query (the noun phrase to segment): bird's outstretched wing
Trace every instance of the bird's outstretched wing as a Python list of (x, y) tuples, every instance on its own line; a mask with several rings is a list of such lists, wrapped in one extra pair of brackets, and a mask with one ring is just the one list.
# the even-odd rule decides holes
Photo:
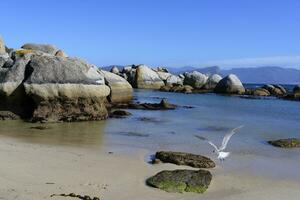
[(231, 130), (229, 133), (224, 136), (221, 147), (220, 146), (220, 151), (226, 150), (225, 149), (231, 137), (235, 134), (237, 130), (241, 129), (243, 126), (244, 125), (240, 126)]
[(216, 151), (219, 151), (218, 147), (209, 140), (206, 138), (198, 135), (194, 135), (195, 137), (201, 140), (208, 142), (210, 145), (214, 147)]

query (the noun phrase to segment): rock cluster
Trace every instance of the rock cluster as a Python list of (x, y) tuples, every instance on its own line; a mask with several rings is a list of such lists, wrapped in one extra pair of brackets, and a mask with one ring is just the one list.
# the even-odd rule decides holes
[(200, 90), (208, 92), (212, 92), (217, 84), (222, 78), (220, 75), (215, 74), (208, 76), (197, 71), (191, 72), (187, 72), (183, 74), (177, 75), (171, 74), (166, 68), (158, 67), (157, 69), (153, 69), (145, 65), (132, 65), (124, 67), (121, 71), (118, 67), (111, 67), (111, 72), (124, 78), (135, 88), (144, 89), (160, 89), (161, 91), (189, 93), (196, 92)]
[(269, 85), (265, 85), (259, 88), (253, 89), (247, 89), (245, 93), (246, 95), (263, 96), (271, 96), (282, 97), (286, 95), (287, 93), (286, 89), (282, 86), (277, 84), (275, 85), (267, 84)]
[(132, 87), (126, 80), (109, 72), (100, 71), (98, 68), (78, 58), (67, 57), (65, 53), (61, 50), (52, 45), (36, 44), (29, 43), (24, 45), (19, 49), (10, 49), (8, 54), (2, 39), (0, 41), (0, 109), (6, 111), (10, 111), (24, 118), (34, 121), (75, 121), (98, 120), (107, 118), (108, 114), (105, 104), (106, 101), (115, 102), (127, 102), (131, 100), (132, 96)]

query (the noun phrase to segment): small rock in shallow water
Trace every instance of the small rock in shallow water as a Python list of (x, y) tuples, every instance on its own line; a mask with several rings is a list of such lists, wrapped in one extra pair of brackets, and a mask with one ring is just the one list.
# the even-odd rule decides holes
[(215, 167), (215, 163), (211, 159), (204, 156), (192, 154), (190, 153), (177, 152), (165, 151), (161, 151), (156, 153), (155, 157), (165, 163), (171, 163), (179, 165), (185, 165), (198, 168), (211, 168)]
[(207, 189), (210, 184), (212, 177), (211, 173), (209, 171), (205, 170), (197, 170), (199, 171), (191, 170), (176, 170), (172, 171), (162, 171), (146, 180), (146, 183), (150, 186), (158, 188), (168, 192), (187, 192), (204, 193)]
[(126, 136), (141, 137), (146, 137), (150, 136), (147, 134), (135, 132), (121, 132), (118, 134)]
[(35, 127), (30, 127), (30, 129), (36, 129), (40, 130), (51, 129), (49, 127), (43, 126), (33, 126)]
[(110, 113), (109, 117), (114, 118), (123, 118), (127, 116), (129, 116), (132, 114), (130, 112), (123, 110), (115, 110)]
[(289, 138), (287, 139), (281, 139), (272, 141), (268, 141), (268, 143), (274, 146), (284, 148), (293, 148), (300, 147), (300, 139), (294, 138)]

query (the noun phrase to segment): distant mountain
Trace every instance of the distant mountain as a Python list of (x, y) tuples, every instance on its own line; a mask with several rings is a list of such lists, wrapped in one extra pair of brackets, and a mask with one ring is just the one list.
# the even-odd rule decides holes
[(180, 74), (185, 72), (198, 71), (205, 74), (219, 74), (221, 73), (221, 69), (217, 66), (208, 67), (202, 68), (197, 68), (190, 66), (185, 66), (187, 67), (175, 68), (168, 68), (169, 72), (175, 74)]
[(235, 74), (238, 76), (243, 83), (270, 83), (291, 84), (299, 84), (300, 82), (300, 70), (290, 68), (272, 67), (258, 67), (254, 68), (235, 68), (228, 70), (223, 70), (221, 71), (222, 75)]

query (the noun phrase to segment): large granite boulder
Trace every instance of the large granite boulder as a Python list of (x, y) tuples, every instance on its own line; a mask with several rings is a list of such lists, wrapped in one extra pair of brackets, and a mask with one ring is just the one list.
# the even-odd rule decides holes
[(155, 157), (161, 161), (165, 163), (171, 163), (179, 165), (185, 165), (198, 168), (211, 168), (215, 167), (215, 163), (211, 159), (204, 156), (192, 154), (190, 153), (177, 152), (165, 151), (161, 151), (156, 153)]
[(286, 139), (283, 139), (268, 141), (268, 143), (274, 146), (284, 148), (293, 148), (300, 147), (300, 139), (294, 138), (290, 138)]
[(73, 121), (96, 120), (107, 118), (107, 111), (104, 105), (104, 101), (111, 91), (104, 83), (104, 77), (97, 72), (91, 65), (81, 60), (73, 58), (60, 57), (34, 50), (18, 49), (12, 53), (13, 65), (7, 68), (0, 68), (0, 95), (1, 101), (0, 106), (2, 110), (7, 109), (19, 115), (23, 118), (30, 118), (34, 121)]
[(219, 81), (214, 90), (216, 93), (233, 94), (243, 94), (245, 91), (245, 89), (243, 85), (237, 76), (233, 74), (230, 74)]
[(181, 85), (183, 84), (183, 80), (177, 76), (167, 72), (163, 71), (158, 71), (157, 73), (161, 80), (164, 81), (165, 85), (171, 85), (175, 84), (177, 85)]
[(221, 76), (217, 74), (214, 74), (209, 76), (207, 81), (203, 88), (207, 90), (213, 90), (216, 86), (218, 83), (222, 78)]
[(33, 55), (26, 68), (30, 70), (28, 77), (24, 82), (24, 85), (26, 94), (34, 100), (36, 107), (33, 113), (32, 120), (63, 121), (75, 121), (98, 120), (106, 118), (108, 114), (104, 105), (104, 101), (111, 91), (104, 83), (104, 77), (99, 74), (96, 69), (87, 63), (81, 60), (73, 58), (67, 58), (48, 55)]
[(200, 89), (206, 84), (208, 77), (204, 74), (201, 73), (197, 71), (192, 71), (194, 72), (188, 72), (184, 73), (185, 78), (184, 79), (184, 85), (189, 85), (196, 89)]
[(103, 75), (105, 79), (105, 83), (110, 89), (110, 95), (108, 96), (109, 102), (114, 103), (126, 103), (132, 100), (133, 96), (133, 91), (132, 86), (129, 84), (130, 83), (120, 76), (117, 75), (113, 73), (102, 70), (99, 70), (99, 73)]
[(164, 83), (156, 72), (150, 68), (145, 65), (140, 65), (136, 68), (135, 81), (135, 87), (141, 89), (159, 89), (164, 85), (165, 85)]
[(26, 43), (28, 44), (24, 44), (21, 48), (23, 49), (37, 51), (43, 52), (49, 54), (58, 56), (63, 57), (67, 57), (67, 56), (63, 51), (52, 45), (46, 44), (40, 44), (30, 43)]
[(151, 177), (146, 180), (147, 185), (169, 192), (177, 192), (181, 193), (185, 192), (204, 193), (208, 188), (212, 179), (212, 176), (210, 172), (206, 170), (197, 170), (199, 171), (191, 170), (176, 170), (170, 171), (164, 170), (166, 171), (162, 171)]

